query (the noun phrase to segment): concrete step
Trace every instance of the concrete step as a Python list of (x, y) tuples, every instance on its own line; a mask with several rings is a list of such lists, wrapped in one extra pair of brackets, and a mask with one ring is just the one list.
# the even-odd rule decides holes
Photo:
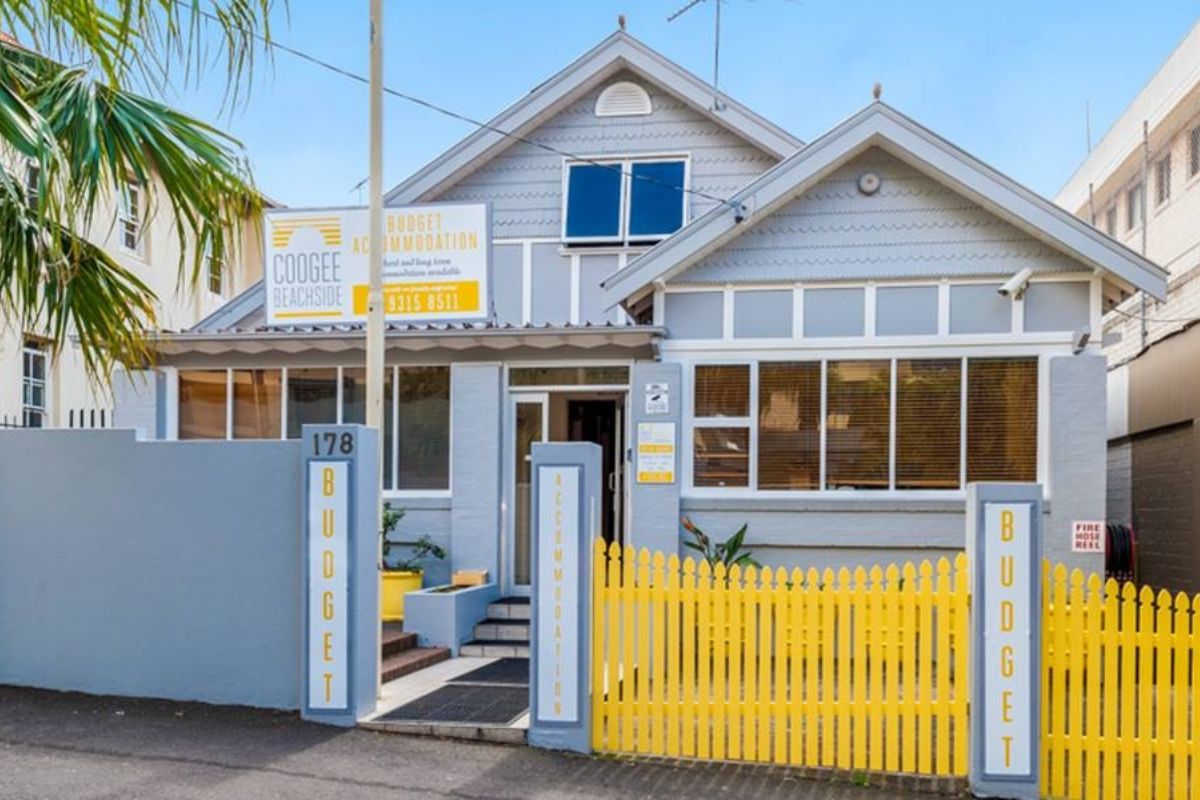
[(492, 640), (512, 642), (528, 643), (530, 636), (530, 620), (496, 619), (488, 618), (474, 626), (474, 637), (478, 640)]
[(413, 647), (385, 657), (382, 663), (382, 681), (385, 683), (441, 662), (447, 660), (450, 656), (449, 648), (443, 647)]
[(381, 640), (381, 653), (384, 658), (402, 652), (413, 649), (417, 646), (417, 635), (412, 632), (405, 632), (401, 628), (385, 624)]
[(385, 733), (443, 738), (504, 744), (515, 744), (522, 745), (526, 743), (527, 728), (492, 725), (481, 725), (380, 720), (373, 720), (366, 722), (360, 722), (358, 727)]
[(529, 598), (512, 597), (500, 600), (488, 606), (487, 614), (489, 619), (512, 619), (529, 620), (531, 615), (531, 609)]
[(495, 658), (529, 658), (529, 646), (527, 642), (519, 642), (508, 640), (489, 640), (477, 639), (460, 646), (459, 651), (460, 656)]

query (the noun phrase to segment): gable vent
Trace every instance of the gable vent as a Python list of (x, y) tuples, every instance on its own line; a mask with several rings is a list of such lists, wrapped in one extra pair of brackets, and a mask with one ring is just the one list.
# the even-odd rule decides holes
[(649, 95), (640, 85), (627, 81), (621, 81), (612, 84), (604, 89), (597, 99), (594, 112), (597, 117), (648, 115), (652, 112), (652, 104)]

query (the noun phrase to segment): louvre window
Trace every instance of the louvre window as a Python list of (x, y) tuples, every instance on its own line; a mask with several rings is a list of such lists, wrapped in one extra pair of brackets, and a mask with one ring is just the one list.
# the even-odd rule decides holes
[(960, 487), (961, 393), (961, 359), (944, 359), (940, 360), (899, 360), (896, 366), (896, 488), (917, 490), (936, 489), (955, 489)]
[(610, 161), (568, 164), (563, 233), (565, 241), (581, 244), (622, 244), (655, 241), (673, 233), (683, 225), (685, 202), (686, 162), (682, 159), (665, 159), (645, 160), (622, 159)]
[(998, 358), (994, 359), (971, 359), (968, 364), (967, 433), (967, 481), (1032, 481), (1036, 479), (1037, 413), (1037, 360), (1033, 358)]
[(1156, 205), (1163, 205), (1170, 199), (1171, 193), (1171, 157), (1169, 153), (1155, 163), (1156, 188)]
[(758, 412), (758, 488), (766, 490), (809, 490), (819, 488), (820, 441), (821, 365), (818, 361), (801, 363), (763, 363), (759, 367)]
[(699, 417), (747, 417), (749, 413), (750, 365), (704, 365), (696, 367), (696, 378), (694, 416)]
[[(698, 425), (693, 432), (693, 483), (698, 486), (719, 487), (749, 487), (750, 464), (750, 365), (703, 365), (696, 367), (693, 410)], [(721, 420), (711, 426), (705, 426), (705, 420)], [(731, 424), (735, 418), (739, 424)]]
[(745, 487), (749, 485), (749, 427), (696, 427), (693, 433), (695, 446), (694, 459), (694, 485), (702, 487)]
[(890, 367), (889, 361), (829, 362), (827, 369), (826, 452), (826, 489), (889, 489)]

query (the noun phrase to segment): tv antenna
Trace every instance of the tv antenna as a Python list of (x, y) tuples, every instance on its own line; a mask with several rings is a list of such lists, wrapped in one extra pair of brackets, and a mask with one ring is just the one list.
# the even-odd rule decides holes
[[(719, 64), (721, 17), (721, 8), (722, 0), (712, 0), (715, 7), (714, 42), (713, 69), (713, 77), (712, 84), (714, 92), (713, 99), (713, 111), (721, 111), (725, 109), (725, 104), (721, 99), (719, 89)], [(668, 16), (667, 23), (671, 22), (696, 6), (707, 0), (690, 0), (688, 3)]]

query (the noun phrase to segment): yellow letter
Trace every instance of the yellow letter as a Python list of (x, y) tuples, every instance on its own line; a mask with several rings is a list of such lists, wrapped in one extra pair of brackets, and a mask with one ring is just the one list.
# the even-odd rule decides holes
[(1000, 670), (1002, 676), (1007, 678), (1013, 676), (1014, 668), (1013, 649), (1011, 645), (1005, 645), (1001, 647), (1000, 654), (1001, 657)]
[(1011, 541), (1014, 537), (1014, 513), (1010, 510), (1005, 510), (1001, 512), (1001, 541)]
[(1005, 736), (1001, 737), (1004, 744), (1004, 751), (1005, 767), (1011, 767), (1011, 752), (1012, 736)]
[(332, 661), (331, 651), (332, 645), (332, 632), (327, 632), (323, 634), (323, 661)]
[(1001, 603), (1000, 626), (1002, 632), (1009, 632), (1013, 630), (1014, 622), (1014, 608), (1012, 602), (1004, 599)]
[(327, 467), (322, 470), (323, 476), (322, 480), (323, 488), (323, 496), (332, 496), (334, 492), (334, 469)]
[(332, 578), (334, 574), (334, 553), (328, 549), (323, 552), (323, 577), (327, 579)]
[(333, 594), (330, 590), (323, 593), (323, 616), (325, 620), (332, 620), (334, 615), (333, 600)]
[(332, 673), (323, 673), (325, 684), (325, 702), (331, 702), (331, 691)]
[(1011, 702), (1012, 692), (1011, 690), (1006, 690), (1002, 692), (1001, 699), (1002, 699), (1001, 710), (1001, 717), (1003, 722), (1008, 723), (1012, 722), (1011, 714), (1012, 706)]
[(1002, 557), (1000, 561), (1000, 581), (1002, 586), (1009, 587), (1013, 586), (1014, 574), (1014, 557), (1010, 555)]
[(325, 538), (332, 538), (334, 534), (334, 509), (324, 509), (322, 516), (322, 533)]

